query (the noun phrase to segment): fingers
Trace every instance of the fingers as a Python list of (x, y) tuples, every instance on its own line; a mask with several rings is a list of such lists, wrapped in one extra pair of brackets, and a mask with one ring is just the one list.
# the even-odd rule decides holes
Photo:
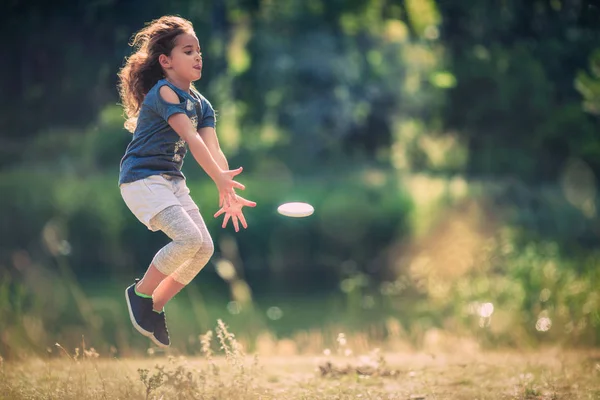
[(233, 189), (226, 191), (219, 191), (219, 206), (222, 207), (230, 207), (233, 202), (235, 202), (235, 193)]
[[(241, 210), (244, 206), (251, 207), (255, 207), (257, 203), (246, 199), (240, 196), (235, 194), (233, 187), (244, 189), (244, 186), (232, 180), (232, 189), (226, 191), (220, 192), (221, 208), (214, 215), (215, 218), (224, 214), (224, 218), (222, 224), (222, 228), (226, 228), (227, 224), (231, 220), (235, 230), (235, 232), (239, 232), (240, 228), (240, 222), (244, 229), (248, 229), (248, 224)], [(241, 172), (241, 167), (235, 170), (229, 171), (235, 174)]]
[(226, 228), (226, 226), (231, 216), (229, 213), (226, 213), (223, 221), (222, 228)]
[(236, 200), (236, 196), (234, 190), (232, 189), (231, 191), (227, 191), (223, 196), (223, 203), (222, 207), (226, 207), (227, 208), (234, 204)]
[(238, 218), (235, 214), (232, 218), (233, 223), (235, 230), (235, 232), (239, 232), (239, 227)]
[(242, 204), (242, 206), (255, 207), (257, 203), (253, 201), (248, 200), (238, 195), (236, 195), (236, 200), (237, 202)]
[(232, 223), (234, 226), (235, 232), (239, 232), (239, 223), (241, 223), (244, 229), (248, 228), (247, 222), (242, 212), (240, 211), (236, 211), (232, 213), (231, 211), (225, 211), (225, 209), (221, 209), (215, 214), (215, 218), (216, 217), (224, 213), (226, 213), (222, 224), (222, 228), (226, 228), (228, 222), (231, 218)]
[(238, 216), (241, 223), (244, 228), (245, 229), (249, 228), (248, 227), (246, 220), (242, 212), (240, 212)]
[(250, 207), (254, 207), (256, 206), (256, 202), (255, 202), (241, 198), (239, 199), (241, 200), (243, 205), (246, 206)]
[(246, 189), (244, 185), (238, 182), (233, 180), (233, 178), (237, 175), (242, 172), (242, 167), (239, 167), (238, 169), (226, 171), (227, 174), (231, 180), (230, 183), (232, 187), (233, 188), (237, 188), (241, 190), (242, 190)]
[(245, 190), (245, 185), (233, 180), (234, 177), (238, 175), (243, 171), (243, 166), (233, 170), (224, 171), (225, 176), (221, 175), (221, 177), (216, 181), (220, 196), (219, 201), (219, 206), (223, 207), (224, 205), (229, 206), (235, 201), (235, 189)]
[(233, 188), (237, 188), (241, 190), (245, 190), (245, 186), (242, 184), (236, 181), (232, 181), (232, 184)]
[(227, 171), (227, 172), (231, 178), (232, 178), (237, 175), (238, 175), (243, 171), (243, 167), (240, 167), (234, 170), (231, 170)]

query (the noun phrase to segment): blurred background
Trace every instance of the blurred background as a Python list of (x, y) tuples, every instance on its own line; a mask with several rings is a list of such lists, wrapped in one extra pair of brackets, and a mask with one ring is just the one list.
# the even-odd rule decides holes
[[(237, 234), (212, 217), (219, 207), (215, 186), (189, 154), (183, 170), (215, 241), (216, 253), (197, 279), (168, 305), (167, 312), (174, 350), (193, 355), (200, 351), (199, 337), (222, 319), (246, 347), (262, 354), (316, 352), (335, 345), (352, 344), (357, 351), (382, 342), (388, 349), (533, 347), (543, 345), (600, 346), (600, 225), (598, 190), (600, 167), (600, 3), (587, 0), (369, 0), (83, 1), (4, 0), (1, 7), (0, 26), (3, 53), (0, 107), (0, 355), (5, 358), (50, 352), (56, 342), (71, 349), (83, 341), (101, 354), (142, 355), (150, 344), (130, 326), (123, 294), (125, 287), (144, 272), (156, 251), (169, 241), (165, 235), (148, 231), (127, 209), (117, 187), (119, 162), (129, 141), (116, 89), (116, 74), (131, 51), (130, 37), (148, 21), (170, 13), (192, 20), (204, 54), (204, 77), (195, 84), (218, 111), (217, 133), (232, 167), (243, 166), (244, 196), (259, 204), (245, 213), (250, 228)], [(285, 218), (275, 208), (285, 201), (305, 201), (315, 205), (315, 215), (301, 219)]]

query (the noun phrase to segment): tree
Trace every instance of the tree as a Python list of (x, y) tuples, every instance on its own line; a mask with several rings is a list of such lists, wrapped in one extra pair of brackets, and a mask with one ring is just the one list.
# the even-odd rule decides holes
[[(553, 181), (559, 174), (567, 158), (585, 156), (580, 152), (588, 148), (596, 128), (579, 106), (580, 97), (573, 85), (573, 80), (579, 70), (586, 64), (588, 55), (600, 40), (600, 20), (598, 10), (589, 6), (586, 1), (572, 2), (546, 0), (516, 1), (443, 1), (438, 4), (443, 18), (441, 39), (448, 52), (452, 71), (457, 77), (457, 86), (449, 92), (449, 102), (444, 111), (445, 129), (457, 131), (466, 142), (469, 150), (468, 172), (475, 175), (513, 176), (530, 181)], [(585, 161), (595, 163), (592, 158)]]

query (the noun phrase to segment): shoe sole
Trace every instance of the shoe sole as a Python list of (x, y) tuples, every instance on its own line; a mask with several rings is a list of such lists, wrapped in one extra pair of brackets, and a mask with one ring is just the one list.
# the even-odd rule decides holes
[(153, 338), (153, 332), (150, 332), (141, 327), (136, 321), (134, 317), (132, 309), (129, 298), (128, 290), (129, 288), (128, 287), (125, 291), (125, 296), (128, 308), (130, 319), (135, 329), (144, 336)]
[(170, 347), (170, 343), (169, 345), (166, 345), (162, 343), (157, 339), (155, 337), (152, 333), (149, 337), (154, 344), (161, 348), (168, 348)]
[(128, 287), (125, 291), (125, 296), (128, 307), (128, 310), (131, 322), (135, 329), (144, 336), (149, 337), (154, 344), (162, 348), (166, 348), (170, 347), (170, 344), (168, 345), (163, 344), (154, 337), (153, 332), (150, 332), (142, 328), (136, 321), (134, 317), (129, 298)]

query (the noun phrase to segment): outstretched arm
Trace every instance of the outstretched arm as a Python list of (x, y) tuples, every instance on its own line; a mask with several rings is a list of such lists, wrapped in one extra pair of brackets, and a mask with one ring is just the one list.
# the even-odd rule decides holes
[[(216, 218), (221, 215), (225, 214), (222, 225), (222, 229), (226, 227), (229, 220), (231, 220), (234, 226), (236, 232), (239, 232), (239, 222), (246, 230), (248, 226), (242, 210), (245, 207), (255, 207), (256, 203), (236, 195), (234, 201), (229, 204), (231, 205), (222, 207), (214, 216)], [(221, 149), (218, 140), (215, 129), (211, 127), (205, 127), (198, 130), (199, 135), (204, 141), (212, 156), (220, 167), (225, 170), (229, 168), (227, 159)]]
[(228, 170), (229, 168), (228, 162), (220, 146), (216, 132), (215, 128), (209, 127), (199, 128), (198, 133), (206, 145), (210, 153), (217, 164), (220, 168), (224, 170)]
[[(207, 145), (201, 136), (194, 128), (188, 116), (183, 113), (177, 113), (170, 116), (167, 122), (179, 136), (187, 142), (190, 150), (196, 161), (213, 180), (218, 188), (220, 199), (220, 205), (227, 204), (235, 200), (235, 195), (234, 188), (244, 189), (243, 185), (233, 180), (233, 177), (241, 172), (241, 167), (235, 170), (229, 171), (227, 167), (221, 167), (219, 163), (213, 156)], [(179, 98), (175, 92), (168, 86), (164, 86), (160, 88), (160, 95), (165, 102), (174, 104), (179, 102)]]

